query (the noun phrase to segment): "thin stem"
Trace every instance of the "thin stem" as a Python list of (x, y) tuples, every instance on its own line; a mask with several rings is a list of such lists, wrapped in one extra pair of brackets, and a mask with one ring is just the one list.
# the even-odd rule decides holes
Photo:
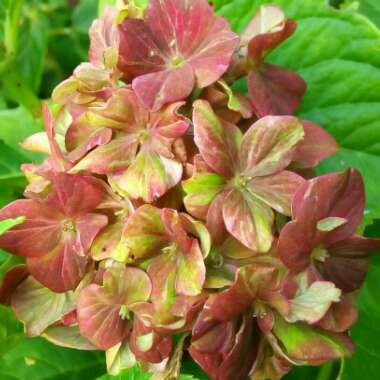
[(330, 362), (321, 367), (318, 373), (316, 380), (332, 380), (332, 375), (334, 371), (334, 362)]

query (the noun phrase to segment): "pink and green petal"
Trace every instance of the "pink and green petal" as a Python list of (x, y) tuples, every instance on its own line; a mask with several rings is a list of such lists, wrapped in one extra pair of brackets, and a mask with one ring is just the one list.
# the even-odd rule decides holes
[(71, 172), (88, 171), (99, 174), (109, 174), (118, 170), (127, 168), (134, 160), (138, 149), (139, 144), (136, 135), (130, 135), (119, 137), (104, 145), (98, 147), (85, 156), (72, 170)]
[(140, 207), (131, 215), (126, 224), (123, 231), (122, 236), (124, 243), (123, 247), (128, 251), (126, 256), (137, 260), (141, 259), (145, 259), (157, 254), (168, 242), (163, 224), (161, 220), (160, 210), (154, 206), (148, 205), (144, 205)]
[(30, 276), (18, 286), (12, 296), (11, 305), (16, 317), (24, 323), (27, 335), (32, 336), (37, 336), (42, 334), (48, 327), (52, 325), (70, 311), (75, 308), (73, 296), (72, 292), (58, 294), (45, 287), (31, 276)]
[(120, 175), (115, 175), (112, 180), (119, 191), (126, 194), (135, 199), (140, 198), (149, 203), (154, 201), (163, 195), (171, 188), (178, 184), (182, 177), (182, 165), (178, 162), (172, 159), (168, 159), (153, 152), (145, 151), (140, 151), (135, 160), (127, 170), (126, 172)]
[(120, 342), (128, 336), (130, 330), (129, 317), (129, 307), (136, 303), (145, 301), (149, 298), (151, 291), (150, 279), (146, 273), (139, 269), (130, 267), (117, 266), (107, 270), (104, 274), (103, 279), (103, 287), (96, 284), (90, 284), (81, 291), (77, 304), (78, 321), (81, 334), (101, 349), (106, 350)]
[(193, 106), (194, 140), (203, 158), (210, 167), (218, 174), (222, 176), (232, 176), (235, 170), (241, 136), (241, 132), (236, 126), (222, 122), (216, 115), (208, 102), (203, 100), (197, 100)]
[(186, 209), (190, 214), (198, 218), (205, 219), (210, 205), (218, 193), (223, 189), (225, 182), (223, 178), (216, 174), (210, 173), (199, 173), (187, 180), (182, 182), (182, 186), (186, 194), (184, 201)]
[(42, 336), (50, 342), (56, 345), (63, 347), (75, 349), (79, 350), (92, 351), (98, 348), (80, 334), (78, 326), (53, 325), (51, 326), (43, 332)]
[(131, 351), (128, 339), (125, 340), (106, 350), (106, 361), (107, 371), (110, 375), (115, 376), (119, 375), (123, 370), (133, 368), (136, 364), (136, 358), (132, 351)]
[(271, 248), (273, 240), (272, 227), (274, 220), (274, 214), (271, 208), (263, 202), (246, 191), (232, 190), (227, 195), (223, 207), (223, 217), (226, 228), (233, 236), (248, 248), (255, 251), (266, 252)]
[(247, 183), (247, 188), (253, 195), (261, 200), (278, 212), (285, 215), (291, 216), (291, 206), (294, 195), (299, 188), (303, 185), (305, 181), (301, 176), (289, 171), (282, 171), (275, 174), (262, 177), (255, 177)]
[(241, 169), (244, 175), (251, 177), (263, 176), (273, 174), (287, 167), (292, 160), (297, 143), (303, 139), (304, 133), (302, 125), (298, 119), (292, 116), (268, 116), (260, 119), (252, 125), (244, 135), (239, 151)]
[(175, 286), (176, 288), (177, 294), (188, 296), (194, 296), (199, 295), (202, 291), (206, 275), (206, 270), (201, 249), (200, 248), (197, 240), (192, 240), (192, 242), (190, 250), (186, 252), (182, 251), (178, 256), (178, 266)]
[[(117, 52), (119, 41), (119, 36), (117, 28), (117, 17), (120, 11), (115, 7), (106, 6), (103, 11), (101, 17), (93, 22), (90, 28), (89, 33), (90, 40), (89, 57), (90, 62), (96, 65), (104, 66), (110, 69), (115, 68), (117, 61)], [(115, 59), (109, 59), (113, 57)]]
[(332, 304), (340, 301), (341, 290), (335, 287), (335, 286), (332, 282), (322, 281), (317, 281), (308, 286), (305, 284), (301, 284), (294, 298), (290, 300), (291, 306), (290, 313), (284, 318), (289, 322), (293, 323), (297, 321), (304, 321), (310, 324), (318, 322), (326, 313)]
[(345, 334), (330, 333), (300, 322), (290, 324), (277, 315), (273, 331), (274, 334), (281, 344), (287, 357), (292, 361), (298, 364), (309, 365), (319, 365), (333, 359), (339, 359), (349, 357), (354, 353), (354, 346), (350, 338)]
[(109, 143), (112, 137), (112, 133), (111, 129), (105, 128), (101, 128), (96, 130), (92, 133), (87, 141), (83, 143), (78, 146), (68, 154), (68, 159), (72, 162), (77, 162), (82, 159), (85, 155), (96, 147), (105, 145)]
[(170, 336), (163, 335), (154, 330), (150, 327), (145, 326), (143, 322), (138, 317), (134, 321), (134, 326), (129, 341), (131, 350), (137, 359), (145, 362), (154, 363), (161, 363), (170, 356), (172, 349), (172, 340)]
[(132, 85), (134, 90), (145, 106), (153, 111), (156, 111), (166, 104), (180, 100), (186, 99), (190, 94), (195, 84), (195, 79), (192, 67), (187, 63), (185, 63), (177, 68), (167, 69), (163, 71), (154, 72), (137, 77), (133, 80)]

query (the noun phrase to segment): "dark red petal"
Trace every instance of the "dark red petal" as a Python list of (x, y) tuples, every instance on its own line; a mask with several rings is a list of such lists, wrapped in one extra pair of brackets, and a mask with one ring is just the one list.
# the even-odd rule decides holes
[(286, 20), (284, 27), (280, 31), (260, 34), (252, 38), (248, 45), (248, 54), (250, 58), (254, 64), (258, 64), (270, 51), (274, 49), (285, 40), (291, 36), (295, 32), (296, 26), (296, 22), (293, 20)]
[(1, 304), (9, 306), (11, 302), (11, 297), (18, 285), (25, 280), (29, 273), (27, 269), (26, 265), (21, 264), (13, 267), (8, 271), (7, 271), (2, 280), (0, 291), (0, 302)]
[[(352, 235), (359, 224), (363, 214), (365, 202), (365, 197), (363, 181), (359, 172), (354, 169), (349, 169), (344, 172), (329, 174), (310, 180), (297, 191), (293, 200), (292, 209), (293, 218), (295, 218), (298, 223), (309, 226), (306, 228), (310, 231), (315, 230), (314, 242), (314, 246), (318, 245), (323, 240), (325, 244), (330, 245), (335, 242), (346, 238)], [(328, 217), (336, 217), (348, 219), (346, 223), (328, 233), (317, 231), (317, 223)]]
[(303, 140), (299, 142), (294, 156), (293, 158), (294, 164), (297, 168), (311, 168), (316, 166), (319, 162), (332, 155), (339, 149), (338, 145), (334, 138), (325, 130), (313, 122), (306, 120), (302, 122), (305, 135)]
[[(135, 355), (137, 359), (143, 361), (151, 363), (160, 363), (167, 358), (168, 358), (172, 350), (172, 340), (170, 336), (162, 335), (152, 329), (152, 328), (145, 326), (143, 322), (137, 317), (136, 317), (134, 321), (134, 325), (129, 341), (131, 350)], [(148, 334), (152, 334), (152, 344), (151, 348), (144, 350), (139, 346), (138, 341), (143, 335), (147, 336)]]
[(284, 68), (278, 66), (266, 64), (262, 64), (261, 66), (249, 72), (248, 79), (248, 88), (254, 111), (258, 117), (270, 115), (291, 115), (295, 113), (300, 106), (302, 98), (306, 90), (306, 84), (302, 77), (295, 73)]
[(365, 279), (365, 277), (369, 269), (369, 261), (366, 259), (352, 259), (341, 257), (337, 257), (331, 256), (321, 263), (317, 263), (317, 267), (324, 279), (332, 282), (340, 289), (344, 292), (350, 292), (359, 289), (362, 285)]
[(298, 272), (307, 268), (310, 262), (310, 256), (313, 248), (312, 241), (313, 243), (312, 234), (313, 230), (309, 231), (307, 229), (307, 225), (296, 222), (289, 222), (282, 228), (278, 242), (277, 248), (279, 257), (286, 266), (291, 269)]
[(41, 256), (53, 249), (59, 242), (61, 235), (61, 231), (60, 220), (62, 216), (56, 208), (51, 208), (47, 204), (33, 200), (27, 200), (17, 200), (4, 207), (0, 212), (0, 219), (2, 220), (10, 218), (14, 218), (20, 216), (25, 216), (25, 221), (21, 224), (14, 227), (7, 231), (4, 235), (0, 236), (0, 247), (8, 251), (13, 254), (26, 257), (36, 257)]
[(328, 251), (330, 255), (337, 257), (348, 258), (367, 258), (370, 254), (380, 250), (380, 239), (370, 238), (359, 236), (353, 236), (346, 239), (332, 244), (328, 247)]

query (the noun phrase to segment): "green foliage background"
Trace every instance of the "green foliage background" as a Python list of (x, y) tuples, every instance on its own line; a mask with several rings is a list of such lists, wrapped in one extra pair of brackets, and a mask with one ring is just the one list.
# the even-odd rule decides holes
[[(285, 9), (288, 15), (298, 21), (297, 34), (269, 56), (271, 61), (299, 72), (308, 81), (308, 89), (299, 116), (318, 122), (336, 138), (340, 145), (339, 152), (318, 167), (319, 174), (354, 166), (362, 172), (366, 183), (367, 205), (362, 227), (367, 235), (380, 236), (380, 29), (380, 0), (331, 0), (329, 6), (326, 0), (271, 0)], [(75, 66), (87, 59), (88, 40), (87, 30), (101, 7), (116, 0), (0, 0), (0, 207), (22, 195), (25, 180), (20, 171), (20, 164), (26, 162), (38, 162), (42, 157), (22, 151), (19, 144), (25, 137), (41, 129), (40, 110), (41, 99), (48, 99), (55, 85), (70, 75)], [(74, 380), (113, 379), (106, 375), (103, 354), (96, 352), (83, 352), (57, 347), (40, 338), (25, 338), (21, 325), (14, 319), (9, 309), (0, 306), (0, 380)], [(380, 259), (375, 257), (365, 285), (359, 296), (360, 320), (351, 332), (357, 344), (357, 355), (343, 363), (332, 363), (320, 368), (296, 368), (286, 379), (328, 380), (338, 378), (342, 380), (375, 380), (380, 376)], [(261, 0), (213, 0), (217, 11), (227, 17), (236, 31), (241, 31), (261, 4), (269, 2)], [(186, 361), (183, 368), (183, 380), (197, 379), (204, 380), (208, 377), (191, 362)], [(4, 252), (0, 252), (0, 278), (15, 261)], [(148, 379), (134, 368), (117, 379), (140, 380)]]

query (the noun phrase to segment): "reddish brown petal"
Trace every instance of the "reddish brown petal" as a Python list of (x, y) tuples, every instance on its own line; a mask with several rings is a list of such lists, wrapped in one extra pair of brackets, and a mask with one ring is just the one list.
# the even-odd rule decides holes
[(248, 314), (243, 317), (242, 325), (236, 334), (234, 347), (232, 349), (225, 358), (219, 369), (219, 373), (218, 380), (242, 380), (246, 379), (252, 368), (256, 360), (258, 352), (258, 348), (260, 340), (260, 333), (256, 324), (251, 315)]
[(291, 115), (295, 113), (300, 106), (302, 98), (306, 90), (306, 84), (302, 77), (295, 73), (279, 66), (263, 64), (249, 72), (248, 77), (248, 88), (254, 111), (258, 117), (263, 117), (267, 115)]
[(328, 250), (329, 254), (336, 257), (349, 258), (367, 258), (370, 254), (380, 250), (380, 239), (370, 238), (359, 236), (353, 236), (343, 240), (329, 245)]
[[(312, 244), (312, 237), (308, 233), (307, 226), (297, 222), (290, 222), (285, 225), (281, 231), (277, 247), (279, 256), (284, 264), (289, 268), (298, 272), (307, 268), (310, 262), (310, 257), (312, 249), (314, 248)], [(310, 231), (311, 235), (314, 231)]]
[(336, 332), (344, 332), (351, 328), (357, 320), (358, 316), (358, 312), (355, 305), (355, 298), (352, 294), (350, 295), (344, 295), (340, 302), (333, 304), (330, 309), (324, 317), (318, 322), (318, 326), (326, 330)]
[(145, 106), (153, 111), (157, 111), (165, 104), (185, 99), (191, 92), (194, 86), (195, 79), (192, 67), (189, 64), (185, 63), (178, 68), (155, 72), (143, 75), (138, 77), (133, 80), (132, 85), (134, 90)]
[(17, 200), (4, 207), (0, 212), (0, 219), (3, 220), (20, 216), (25, 216), (24, 224), (18, 225), (7, 231), (4, 235), (0, 236), (0, 247), (16, 255), (27, 257), (36, 257), (40, 256), (54, 248), (58, 243), (60, 238), (61, 232), (60, 222), (61, 214), (56, 210), (49, 207), (45, 204), (32, 200)]
[(29, 273), (27, 269), (26, 265), (21, 264), (13, 267), (5, 273), (4, 277), (2, 278), (2, 282), (0, 290), (0, 303), (9, 306), (10, 304), (12, 295), (20, 283), (25, 280)]
[(292, 209), (293, 217), (300, 223), (309, 227), (310, 231), (314, 230), (315, 235), (313, 243), (315, 247), (322, 240), (321, 233), (316, 229), (316, 224), (320, 221), (328, 217), (337, 217), (347, 219), (346, 223), (328, 233), (323, 237), (323, 241), (328, 245), (351, 236), (355, 231), (363, 215), (365, 200), (363, 180), (359, 172), (354, 169), (349, 169), (344, 172), (329, 174), (310, 180), (303, 186), (297, 192), (293, 200)]
[(274, 49), (285, 40), (291, 36), (294, 32), (296, 28), (296, 22), (293, 20), (287, 20), (284, 24), (282, 29), (278, 31), (269, 33), (264, 33), (254, 36), (248, 45), (248, 53), (251, 60), (256, 64), (260, 63), (267, 53)]
[(369, 261), (366, 259), (353, 259), (341, 257), (330, 256), (323, 262), (317, 262), (316, 265), (323, 278), (334, 283), (336, 286), (344, 292), (350, 292), (359, 289), (362, 285), (365, 279), (365, 277), (369, 269)]
[(332, 155), (338, 150), (338, 145), (334, 138), (325, 130), (313, 122), (306, 120), (302, 122), (305, 135), (304, 139), (298, 143), (295, 154), (293, 158), (294, 164), (297, 168), (311, 168), (316, 166), (319, 162)]
[(76, 243), (74, 234), (70, 233), (64, 235), (56, 246), (49, 252), (41, 257), (31, 258), (27, 258), (27, 263), (28, 269), (33, 276), (34, 277), (48, 288), (56, 292), (64, 292), (75, 288), (79, 283), (85, 273), (85, 268), (87, 261), (86, 256), (79, 256), (74, 247)]
[(160, 51), (160, 47), (155, 43), (153, 35), (149, 28), (143, 20), (134, 19), (130, 18), (126, 18), (119, 27), (120, 41), (118, 66), (123, 73), (126, 80), (131, 80), (137, 76), (149, 73), (154, 71), (163, 70), (164, 66), (164, 59)]
[(135, 355), (138, 360), (151, 363), (159, 363), (168, 358), (172, 350), (172, 340), (170, 336), (161, 335), (150, 327), (145, 326), (143, 322), (139, 318), (135, 318), (132, 332), (129, 341), (131, 350)]

